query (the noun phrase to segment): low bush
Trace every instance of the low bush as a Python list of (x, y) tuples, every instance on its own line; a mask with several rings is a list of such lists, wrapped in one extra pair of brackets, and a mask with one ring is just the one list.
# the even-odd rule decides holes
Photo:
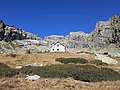
[(100, 60), (94, 60), (89, 62), (90, 64), (101, 65), (103, 66), (108, 65), (107, 63), (103, 62)]
[(94, 82), (109, 81), (115, 81), (120, 80), (120, 74), (115, 71), (111, 69), (105, 68), (100, 68), (93, 66), (85, 66), (87, 67), (84, 66), (79, 68), (77, 73), (75, 72), (73, 76), (74, 79), (83, 81), (88, 82)]
[(105, 68), (101, 68), (90, 65), (74, 65), (69, 64), (67, 65), (55, 65), (40, 67), (29, 67), (31, 66), (23, 67), (20, 71), (20, 73), (27, 74), (36, 74), (42, 76), (40, 77), (49, 78), (64, 78), (71, 77), (77, 80), (79, 80), (87, 82), (93, 82), (106, 81), (110, 80), (108, 81), (113, 81), (120, 80), (120, 74), (111, 69)]
[(81, 63), (79, 64), (84, 64), (88, 62), (86, 59), (80, 58), (57, 58), (56, 61), (66, 64), (72, 63), (76, 64)]
[(19, 72), (17, 70), (13, 69), (6, 65), (2, 63), (0, 63), (0, 76), (10, 77), (15, 75)]
[[(49, 78), (64, 78), (68, 77), (68, 75), (66, 71), (67, 70), (66, 67), (62, 68), (62, 65), (53, 65), (49, 66), (39, 67), (34, 67), (30, 66), (24, 67), (21, 69), (20, 73), (27, 74), (36, 74), (42, 76), (40, 77)], [(65, 69), (65, 70), (64, 71), (64, 69)], [(68, 70), (69, 70), (69, 69), (68, 68)]]
[(54, 65), (39, 67), (26, 66), (19, 70), (19, 71), (15, 69), (13, 69), (6, 65), (2, 63), (0, 63), (0, 76), (10, 77), (15, 75), (19, 73), (20, 74), (35, 74), (39, 75), (44, 78), (66, 78), (71, 77), (75, 79), (75, 80), (79, 80), (87, 82), (93, 82), (108, 81), (115, 81), (120, 80), (120, 74), (117, 72), (111, 69), (106, 68), (102, 68), (101, 66), (101, 68), (91, 65), (76, 65), (72, 64), (62, 65)]

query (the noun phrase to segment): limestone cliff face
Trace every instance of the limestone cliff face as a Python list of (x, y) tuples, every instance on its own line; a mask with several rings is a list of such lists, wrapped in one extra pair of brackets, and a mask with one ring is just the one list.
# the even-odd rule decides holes
[[(36, 45), (40, 44), (39, 42), (41, 39), (36, 35), (25, 31), (21, 29), (17, 28), (16, 27), (12, 25), (8, 25), (4, 24), (3, 20), (0, 20), (0, 53), (11, 53), (22, 52), (26, 52), (28, 49), (32, 51), (33, 52), (38, 52), (38, 49), (34, 47), (31, 46), (35, 44)], [(24, 40), (29, 40), (29, 42), (27, 41)]]
[(91, 41), (93, 41), (94, 45), (93, 47), (96, 47), (94, 48), (99, 47), (106, 47), (104, 46), (108, 45), (112, 43), (117, 43), (115, 44), (120, 45), (120, 15), (116, 15), (118, 16), (113, 16), (110, 20), (106, 21), (103, 22), (103, 21), (98, 22), (96, 25), (96, 26), (95, 30), (91, 33)]
[(43, 40), (49, 43), (49, 45), (50, 45), (55, 42), (59, 42), (58, 41), (65, 45), (66, 47), (73, 48), (78, 48), (89, 47), (87, 45), (88, 37), (87, 39), (88, 35), (89, 34), (85, 34), (84, 32), (70, 32), (69, 35), (65, 36), (61, 36), (53, 35), (45, 37)]
[(3, 41), (10, 42), (14, 40), (18, 40), (29, 39), (40, 39), (37, 35), (27, 32), (24, 31), (24, 30), (17, 28), (13, 25), (5, 25), (3, 21), (1, 19), (0, 22), (0, 41), (5, 40)]
[(88, 42), (87, 34), (83, 33), (85, 32), (79, 31), (81, 32), (70, 32), (68, 36), (66, 36), (66, 38), (68, 41), (68, 46), (71, 48), (80, 48), (87, 47), (87, 40)]
[(51, 46), (51, 44), (58, 41), (65, 45), (66, 47), (71, 48), (103, 48), (112, 43), (114, 43), (118, 45), (120, 48), (120, 15), (115, 15), (117, 16), (114, 16), (107, 21), (100, 21), (96, 23), (96, 26), (94, 30), (89, 34), (87, 34), (81, 31), (77, 32), (71, 32), (66, 36), (61, 36), (55, 35), (47, 36), (43, 39), (42, 40), (36, 35), (28, 32), (25, 32), (24, 30), (14, 27), (16, 26), (10, 25), (5, 25), (3, 21), (1, 19), (0, 22), (0, 41), (13, 42), (11, 41), (18, 40), (30, 39), (35, 40), (41, 40), (41, 44), (41, 45), (49, 47)]
[(70, 41), (69, 46), (72, 47), (70, 46), (77, 48), (103, 48), (112, 43), (114, 43), (118, 45), (119, 47), (120, 45), (120, 15), (115, 15), (117, 16), (114, 16), (107, 21), (100, 21), (96, 23), (96, 27), (95, 27), (94, 31), (89, 34), (86, 34), (82, 32), (78, 32), (70, 33), (67, 38), (68, 38), (69, 43)]
[(109, 44), (110, 44), (110, 40), (112, 39), (112, 34), (114, 33), (114, 29), (113, 31), (110, 27), (111, 26), (109, 21), (107, 22), (105, 22), (101, 21), (97, 23), (96, 26), (95, 30), (91, 33), (91, 42), (95, 43), (94, 44), (93, 47), (95, 48), (100, 47), (104, 47)]
[(89, 34), (84, 34), (86, 33), (79, 31), (81, 32), (70, 32), (69, 35), (65, 36), (64, 38), (64, 36), (60, 37), (62, 36), (48, 36), (44, 38), (45, 41), (52, 43), (58, 41), (59, 41), (65, 45), (70, 48), (103, 48), (112, 43), (116, 43), (119, 47), (120, 45), (120, 15), (115, 15), (117, 16), (114, 16), (107, 21), (100, 21), (96, 23), (96, 27), (95, 27), (94, 31)]
[(4, 37), (5, 29), (5, 25), (3, 21), (1, 19), (0, 21), (0, 39), (1, 41)]
[(113, 36), (112, 41), (113, 43), (117, 43), (120, 47), (120, 15), (116, 15), (118, 16), (114, 16), (110, 19), (111, 25), (111, 29), (115, 30), (114, 31), (113, 35), (111, 36)]

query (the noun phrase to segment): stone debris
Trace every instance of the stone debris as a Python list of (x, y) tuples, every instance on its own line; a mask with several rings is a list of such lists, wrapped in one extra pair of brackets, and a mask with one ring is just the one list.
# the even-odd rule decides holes
[[(41, 64), (33, 63), (35, 64), (30, 64), (24, 65), (26, 66), (39, 67), (45, 66), (47, 64)], [(20, 69), (24, 67), (24, 66), (17, 66), (14, 68), (19, 69)]]
[(46, 65), (40, 64), (41, 67), (44, 66)]
[(96, 54), (96, 55), (95, 59), (99, 60), (103, 60), (101, 61), (104, 62), (108, 64), (115, 64), (119, 63), (115, 60), (105, 55)]
[(32, 66), (35, 67), (33, 66), (37, 67), (39, 66), (40, 67), (45, 66), (45, 63), (44, 65), (42, 64), (32, 63), (34, 64), (28, 64), (24, 66)]
[(35, 75), (31, 76), (30, 75), (26, 75), (26, 78), (24, 79), (31, 80), (36, 80), (40, 79), (40, 76), (39, 75)]
[(19, 69), (20, 69), (24, 66), (17, 66), (14, 68)]

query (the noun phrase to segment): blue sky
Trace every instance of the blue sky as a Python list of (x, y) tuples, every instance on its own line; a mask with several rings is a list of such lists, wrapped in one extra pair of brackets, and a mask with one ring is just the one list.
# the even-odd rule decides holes
[(23, 29), (32, 33), (37, 34), (41, 37), (43, 37), (49, 35), (56, 35), (54, 34), (61, 35), (66, 35), (73, 31), (83, 31), (87, 33), (88, 33), (94, 30), (96, 22), (99, 21), (105, 21), (112, 17), (113, 15), (120, 14), (120, 0), (0, 0), (0, 19), (4, 20), (6, 24), (10, 24)]

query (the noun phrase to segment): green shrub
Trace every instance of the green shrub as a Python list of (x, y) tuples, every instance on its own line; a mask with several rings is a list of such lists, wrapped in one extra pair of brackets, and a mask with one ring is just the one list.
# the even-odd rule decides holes
[(39, 67), (26, 66), (21, 69), (18, 71), (14, 69), (13, 69), (6, 65), (2, 63), (0, 63), (0, 76), (10, 77), (15, 75), (19, 73), (24, 74), (35, 74), (39, 75), (44, 78), (66, 78), (71, 77), (77, 80), (79, 80), (87, 82), (93, 82), (108, 81), (113, 81), (120, 80), (120, 74), (115, 71), (111, 69), (105, 68), (101, 68), (91, 65), (76, 65), (72, 64), (62, 65), (54, 65)]
[(80, 58), (57, 58), (56, 61), (66, 64), (72, 63), (76, 64), (81, 63), (79, 64), (84, 64), (88, 62), (86, 59)]
[(18, 73), (17, 70), (13, 69), (6, 65), (2, 63), (0, 63), (0, 76), (10, 77), (16, 75)]
[(74, 79), (83, 81), (88, 82), (92, 82), (105, 81), (110, 80), (108, 81), (120, 80), (120, 74), (111, 69), (105, 68), (101, 68), (90, 65), (74, 65), (69, 64), (67, 65), (55, 65), (40, 67), (34, 67), (26, 66), (28, 67), (23, 67), (20, 72), (24, 74), (36, 74), (42, 76), (40, 77), (49, 78), (62, 78), (73, 77)]
[(52, 78), (61, 78), (68, 77), (68, 75), (66, 75), (66, 70), (68, 69), (64, 70), (66, 68), (64, 67), (63, 69), (61, 65), (52, 65), (50, 66), (38, 67), (34, 67), (30, 66), (24, 67), (22, 68), (20, 73), (27, 74), (36, 74), (42, 76), (40, 77), (49, 78), (49, 77)]
[(120, 74), (111, 69), (105, 68), (100, 68), (93, 66), (89, 66), (91, 65), (87, 66), (89, 65), (78, 68), (77, 72), (78, 70), (77, 74), (76, 72), (72, 72), (74, 73), (73, 76), (74, 79), (83, 81), (88, 82), (96, 82), (100, 81), (98, 82), (105, 81), (115, 81), (120, 80)]
[(109, 65), (107, 63), (103, 62), (100, 60), (95, 60), (88, 62), (91, 64), (100, 65), (104, 65), (102, 66)]

